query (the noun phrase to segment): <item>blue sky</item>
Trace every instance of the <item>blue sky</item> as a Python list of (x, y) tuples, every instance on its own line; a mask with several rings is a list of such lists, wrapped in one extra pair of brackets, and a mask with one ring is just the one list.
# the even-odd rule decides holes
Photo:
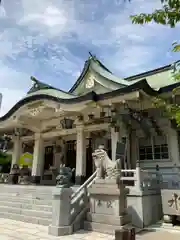
[(159, 7), (160, 5), (158, 0), (134, 0), (130, 3), (123, 0), (6, 0), (2, 0), (3, 6), (0, 11), (0, 90), (3, 94), (3, 99), (1, 111), (1, 115), (5, 114), (14, 104), (24, 96), (31, 85), (30, 76), (33, 75), (38, 79), (62, 89), (68, 90), (76, 80), (81, 71), (90, 50), (99, 59), (116, 75), (120, 77), (125, 77), (156, 68), (170, 63), (178, 59), (178, 53), (171, 53), (171, 43), (179, 39), (180, 35), (179, 26), (174, 29), (154, 24), (150, 24), (145, 26), (132, 25), (129, 16), (132, 14), (143, 12), (148, 12)]

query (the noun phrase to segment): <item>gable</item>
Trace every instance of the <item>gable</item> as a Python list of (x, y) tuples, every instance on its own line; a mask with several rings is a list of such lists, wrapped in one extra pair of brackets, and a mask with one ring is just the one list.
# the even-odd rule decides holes
[(75, 83), (68, 92), (78, 95), (80, 95), (85, 92), (90, 91), (94, 91), (94, 86), (98, 84), (94, 84), (94, 82), (98, 83), (99, 87), (99, 89), (101, 84), (102, 88), (97, 90), (101, 92), (102, 93), (118, 89), (122, 87), (125, 87), (132, 84), (128, 81), (124, 79), (117, 77), (110, 72), (96, 57), (91, 55), (87, 61), (85, 62), (84, 67), (79, 77)]
[(84, 77), (81, 82), (76, 88), (73, 93), (76, 95), (81, 95), (89, 92), (94, 91), (97, 93), (103, 93), (111, 91), (118, 89), (122, 87), (124, 87), (125, 86), (111, 81), (110, 80), (103, 77), (99, 74), (95, 72), (92, 69), (88, 71), (88, 72)]

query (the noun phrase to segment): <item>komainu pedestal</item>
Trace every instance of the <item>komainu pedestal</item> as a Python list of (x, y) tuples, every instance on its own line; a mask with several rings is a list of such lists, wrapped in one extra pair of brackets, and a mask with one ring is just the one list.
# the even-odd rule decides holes
[[(124, 187), (121, 183), (117, 183), (117, 179), (97, 179), (93, 185), (89, 188), (90, 198), (90, 212), (87, 217), (88, 222), (86, 224), (91, 226), (92, 230), (105, 233), (114, 234), (116, 229), (120, 229), (131, 223), (131, 219), (127, 212), (127, 195), (129, 191), (128, 189)], [(87, 227), (89, 230), (91, 228)]]

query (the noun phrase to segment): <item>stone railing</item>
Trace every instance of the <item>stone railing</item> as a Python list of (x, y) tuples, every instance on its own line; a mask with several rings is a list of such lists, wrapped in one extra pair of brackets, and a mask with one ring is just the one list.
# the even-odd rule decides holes
[(137, 163), (136, 169), (125, 169), (121, 170), (121, 179), (126, 186), (131, 190), (143, 191), (148, 190), (155, 190), (160, 188), (161, 176), (159, 172), (159, 171), (156, 170), (152, 171), (144, 170), (140, 168), (139, 163)]
[(141, 188), (144, 190), (153, 190), (160, 189), (160, 173), (157, 171), (141, 170), (141, 175), (142, 181), (141, 179), (142, 184)]
[(79, 225), (83, 216), (86, 212), (86, 211), (89, 207), (89, 196), (88, 189), (94, 182), (95, 181), (97, 172), (95, 171), (84, 183), (83, 185), (82, 185), (72, 194), (71, 199), (71, 210), (70, 214), (71, 214), (70, 218), (71, 218), (70, 220), (73, 226), (73, 230), (77, 230), (77, 228), (80, 228), (80, 225)]
[(92, 185), (95, 180), (97, 172), (96, 170), (84, 183), (85, 184), (83, 184), (73, 193), (71, 198), (72, 200), (76, 198), (82, 191), (86, 190)]
[(54, 190), (53, 195), (52, 218), (52, 223), (49, 227), (49, 233), (50, 235), (59, 236), (72, 234), (75, 231), (81, 228), (83, 222), (85, 218), (87, 212), (89, 208), (89, 198), (88, 189), (93, 183), (95, 181), (97, 172), (94, 172), (90, 178), (81, 186), (74, 192), (73, 191), (71, 187), (56, 187)]

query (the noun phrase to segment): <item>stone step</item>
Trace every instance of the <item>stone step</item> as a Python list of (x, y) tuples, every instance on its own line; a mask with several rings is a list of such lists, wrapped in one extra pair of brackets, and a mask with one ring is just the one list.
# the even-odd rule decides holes
[(115, 230), (121, 228), (116, 225), (110, 225), (99, 223), (94, 222), (84, 221), (84, 229), (88, 231), (92, 231), (102, 233), (113, 235), (115, 234)]
[[(8, 197), (12, 197), (17, 196), (20, 198), (38, 198), (46, 200), (52, 200), (52, 192), (54, 188), (55, 187), (41, 186), (30, 186), (10, 185), (0, 184), (0, 195)], [(72, 190), (75, 191), (78, 189), (78, 186), (74, 186), (73, 185)]]
[(40, 211), (28, 209), (17, 208), (5, 206), (0, 206), (0, 216), (1, 214), (1, 213), (6, 212), (14, 214), (14, 213), (17, 214), (33, 217), (44, 218), (51, 219), (52, 217), (52, 212), (42, 211)]
[[(0, 184), (0, 192), (11, 193), (38, 193), (45, 194), (43, 193), (50, 195), (48, 194), (52, 195), (53, 189), (56, 187), (54, 186), (41, 186), (25, 185), (12, 185), (4, 184)], [(75, 191), (81, 186), (77, 185), (74, 185), (71, 187), (73, 191)]]
[(12, 196), (4, 195), (3, 193), (3, 196), (0, 192), (0, 201), (14, 202), (18, 202), (24, 204), (24, 203), (29, 204), (43, 205), (52, 206), (52, 200), (43, 199), (39, 198), (26, 197)]
[(51, 203), (52, 205), (52, 199), (49, 199), (43, 196), (40, 196), (36, 197), (38, 196), (26, 195), (13, 195), (1, 194), (0, 192), (0, 199), (6, 199), (4, 198), (9, 199), (16, 199), (14, 198), (20, 199), (35, 200), (39, 200), (39, 202), (42, 201), (47, 202), (49, 204)]
[(44, 218), (29, 216), (13, 213), (5, 212), (4, 212), (0, 212), (0, 218), (6, 218), (18, 221), (26, 222), (34, 224), (44, 225), (45, 226), (49, 226), (51, 223), (51, 218)]
[(12, 201), (1, 201), (0, 199), (0, 206), (4, 206), (9, 207), (18, 208), (31, 210), (42, 211), (51, 212), (52, 214), (52, 206), (45, 205), (29, 204), (25, 203), (21, 203), (18, 201), (19, 202), (14, 201), (10, 200)]
[(52, 200), (52, 196), (48, 194), (47, 194), (43, 193), (45, 194), (30, 193), (26, 192), (28, 193), (19, 193), (13, 192), (7, 193), (9, 192), (5, 193), (7, 192), (1, 192), (0, 190), (0, 194), (1, 196), (12, 197), (18, 197), (25, 198), (23, 197), (30, 198), (38, 198), (46, 200)]
[(24, 195), (28, 194), (36, 196), (38, 196), (40, 195), (52, 198), (52, 192), (53, 188), (38, 187), (32, 186), (25, 186), (5, 185), (1, 185), (0, 183), (0, 193), (9, 194), (7, 195), (15, 194)]

